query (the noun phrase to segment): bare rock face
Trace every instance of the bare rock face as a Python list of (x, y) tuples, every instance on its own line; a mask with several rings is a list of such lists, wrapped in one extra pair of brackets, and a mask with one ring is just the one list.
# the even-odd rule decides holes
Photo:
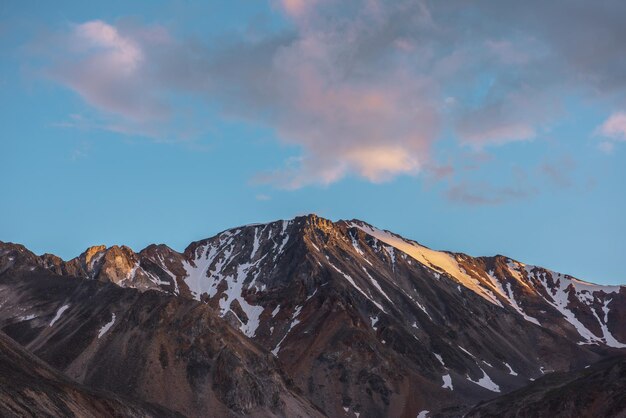
[(103, 253), (100, 267), (97, 275), (97, 279), (103, 281), (110, 281), (116, 284), (120, 283), (131, 278), (135, 267), (138, 263), (138, 260), (134, 253), (130, 248), (123, 246), (122, 247), (114, 246), (102, 252)]
[[(0, 327), (32, 351), (83, 383), (110, 382), (102, 387), (123, 394), (130, 386), (132, 395), (194, 417), (210, 406), (219, 405), (219, 413), (318, 414), (330, 416), (413, 417), (426, 410), (433, 416), (460, 416), (478, 402), (518, 389), (550, 372), (576, 370), (626, 350), (626, 287), (600, 286), (503, 256), (481, 257), (435, 250), (358, 220), (332, 222), (310, 214), (290, 220), (234, 228), (189, 245), (181, 254), (163, 245), (152, 245), (136, 254), (126, 247), (93, 247), (68, 263), (49, 255), (39, 257), (18, 246), (0, 245), (0, 297), (13, 302), (0, 306)], [(172, 380), (178, 389), (173, 393), (158, 389)], [(33, 309), (33, 302), (49, 308), (44, 313)], [(55, 322), (54, 317), (66, 303), (70, 305)], [(114, 324), (99, 338), (99, 333), (111, 320)], [(111, 378), (99, 374), (114, 373)]]

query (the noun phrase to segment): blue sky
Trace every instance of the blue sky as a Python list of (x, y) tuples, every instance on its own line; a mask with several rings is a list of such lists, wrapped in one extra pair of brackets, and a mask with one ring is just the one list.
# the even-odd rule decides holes
[(0, 209), (0, 240), (22, 243), (37, 253), (52, 252), (69, 259), (93, 244), (126, 244), (137, 250), (155, 241), (182, 250), (188, 243), (236, 225), (285, 218), (312, 212), (331, 219), (358, 218), (434, 247), (478, 255), (502, 254), (601, 283), (626, 283), (626, 170), (624, 162), (626, 143), (626, 35), (622, 23), (626, 10), (620, 2), (605, 1), (601, 6), (578, 2), (531, 2), (521, 11), (514, 2), (477, 2), (461, 11), (456, 2), (295, 0), (270, 1), (54, 2), (11, 1), (0, 4), (0, 175), (4, 181)]

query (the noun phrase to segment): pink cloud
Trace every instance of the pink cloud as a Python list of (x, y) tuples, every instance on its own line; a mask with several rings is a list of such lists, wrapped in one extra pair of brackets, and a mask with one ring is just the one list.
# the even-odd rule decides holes
[[(540, 138), (558, 116), (563, 91), (572, 91), (567, 76), (578, 85), (597, 78), (583, 76), (555, 58), (563, 45), (531, 25), (538, 22), (535, 15), (527, 16), (531, 26), (507, 29), (517, 24), (519, 17), (495, 26), (491, 9), (508, 16), (509, 8), (479, 1), (468, 5), (474, 13), (464, 13), (444, 2), (399, 0), (393, 2), (342, 0), (273, 0), (291, 25), (282, 33), (269, 30), (251, 37), (232, 37), (219, 42), (175, 38), (163, 27), (95, 20), (72, 26), (61, 42), (50, 40), (55, 53), (46, 70), (50, 77), (68, 87), (105, 116), (97, 125), (116, 132), (158, 137), (163, 132), (173, 132), (176, 137), (193, 122), (207, 124), (206, 111), (210, 112), (269, 128), (280, 142), (293, 146), (297, 155), (287, 161), (284, 167), (258, 177), (292, 189), (314, 184), (328, 185), (350, 175), (372, 182), (384, 182), (403, 175), (448, 179), (458, 167), (437, 162), (435, 147), (441, 136), (441, 127), (448, 123), (464, 150), (480, 151), (487, 147)], [(615, 114), (598, 131), (610, 138), (626, 137), (624, 114)], [(189, 97), (200, 117), (185, 119), (181, 96)], [(467, 187), (452, 194), (468, 201), (477, 194)], [(453, 156), (456, 165), (469, 163)], [(474, 16), (468, 33), (467, 16)], [(483, 162), (470, 161), (472, 170)], [(543, 37), (535, 41), (535, 32)]]
[(617, 140), (626, 141), (626, 112), (615, 112), (596, 130), (597, 134)]
[(84, 23), (77, 26), (74, 31), (74, 37), (77, 43), (84, 43), (88, 49), (96, 48), (100, 48), (101, 52), (92, 56), (93, 62), (92, 66), (101, 65), (108, 71), (114, 72), (116, 76), (129, 75), (135, 71), (143, 58), (143, 54), (139, 46), (131, 38), (122, 36), (115, 27), (98, 20)]
[(49, 76), (75, 91), (89, 104), (102, 111), (109, 117), (114, 117), (118, 120), (101, 125), (117, 126), (122, 131), (147, 133), (154, 130), (154, 122), (167, 120), (170, 113), (169, 104), (161, 98), (158, 82), (150, 77), (150, 66), (155, 63), (149, 61), (146, 50), (166, 40), (165, 32), (158, 28), (120, 28), (99, 20), (94, 20), (73, 26), (71, 30), (56, 47), (62, 50), (57, 54), (54, 64), (46, 71)]
[(281, 4), (286, 13), (294, 17), (298, 17), (303, 15), (307, 10), (307, 9), (311, 7), (316, 0), (281, 0)]

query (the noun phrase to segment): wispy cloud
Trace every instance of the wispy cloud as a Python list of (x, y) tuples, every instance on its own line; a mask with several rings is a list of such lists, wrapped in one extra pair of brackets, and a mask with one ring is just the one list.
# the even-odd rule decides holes
[(599, 144), (600, 150), (608, 154), (613, 152), (615, 142), (626, 141), (626, 112), (615, 112), (596, 129), (596, 136), (602, 137), (602, 140)]
[(266, 194), (257, 194), (255, 198), (259, 201), (267, 201), (271, 200), (271, 196), (270, 196)]
[(598, 132), (601, 135), (617, 140), (626, 141), (626, 112), (617, 112), (613, 114), (599, 127)]
[(511, 186), (498, 187), (485, 182), (471, 182), (466, 181), (453, 185), (446, 191), (446, 197), (452, 202), (475, 206), (487, 206), (498, 205), (534, 196), (538, 193), (537, 189), (533, 187)]
[(548, 179), (551, 183), (559, 188), (568, 188), (572, 187), (574, 183), (572, 177), (573, 172), (578, 164), (574, 161), (570, 156), (566, 155), (557, 160), (543, 163), (538, 167), (538, 171), (541, 176)]

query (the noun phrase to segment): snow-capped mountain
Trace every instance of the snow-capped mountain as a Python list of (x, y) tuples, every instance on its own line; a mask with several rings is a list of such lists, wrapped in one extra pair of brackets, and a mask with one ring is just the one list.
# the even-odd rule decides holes
[[(178, 361), (177, 370), (184, 365), (189, 381), (190, 352), (182, 349), (195, 342), (185, 340), (179, 333), (202, 333), (202, 325), (191, 325), (200, 311), (229, 332), (233, 353), (246, 346), (266, 358), (256, 369), (244, 368), (256, 379), (274, 367), (280, 370), (273, 393), (247, 403), (239, 399), (231, 405), (218, 395), (219, 404), (232, 411), (261, 411), (284, 414), (286, 410), (340, 416), (415, 416), (425, 411), (454, 417), (478, 401), (520, 388), (546, 373), (581, 368), (626, 348), (626, 287), (596, 285), (502, 256), (480, 257), (434, 250), (358, 220), (333, 222), (313, 215), (230, 229), (208, 239), (192, 243), (181, 254), (163, 245), (152, 245), (137, 253), (126, 247), (92, 247), (73, 260), (65, 261), (51, 255), (37, 256), (14, 244), (0, 244), (0, 326), (11, 336), (82, 383), (104, 382), (102, 388), (119, 392), (118, 382), (88, 377), (95, 364), (121, 376), (128, 365), (94, 356), (114, 338), (116, 346), (128, 348), (128, 342), (148, 324), (154, 335), (179, 335), (164, 346)], [(201, 410), (184, 407), (194, 387), (185, 392), (185, 401), (171, 399), (145, 383), (131, 395), (192, 416)], [(134, 367), (146, 374), (158, 365), (156, 336), (142, 339), (142, 352), (150, 353), (155, 362)], [(131, 315), (144, 300), (159, 300), (140, 309), (161, 311), (157, 317)], [(115, 300), (106, 293), (124, 295), (125, 308), (114, 312)], [(274, 396), (283, 400), (275, 405), (266, 400)], [(221, 332), (205, 338), (224, 338)]]

